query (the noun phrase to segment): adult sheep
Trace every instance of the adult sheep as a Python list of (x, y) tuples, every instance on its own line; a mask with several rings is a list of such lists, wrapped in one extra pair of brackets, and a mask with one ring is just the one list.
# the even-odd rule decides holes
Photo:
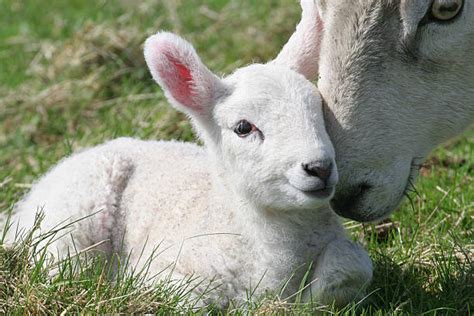
[(325, 117), (328, 131), (335, 147), (340, 180), (332, 205), (338, 214), (362, 222), (378, 220), (388, 215), (400, 204), (410, 183), (417, 175), (419, 166), (426, 158), (430, 151), (443, 142), (459, 134), (474, 121), (474, 2), (462, 0), (301, 0), (305, 16), (311, 16), (319, 27), (315, 28), (303, 20), (287, 45), (288, 51), (294, 51), (294, 46), (300, 46), (303, 38), (320, 49), (318, 86), (325, 102)]

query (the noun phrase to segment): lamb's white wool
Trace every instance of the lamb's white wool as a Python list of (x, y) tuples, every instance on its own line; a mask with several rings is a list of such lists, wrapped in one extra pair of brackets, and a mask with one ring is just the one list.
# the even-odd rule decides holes
[[(303, 276), (313, 261), (312, 274), (308, 282), (313, 282), (305, 294), (323, 303), (343, 304), (363, 294), (362, 289), (370, 280), (372, 272), (371, 262), (364, 250), (347, 239), (343, 229), (328, 203), (337, 181), (337, 173), (332, 145), (325, 131), (320, 97), (314, 86), (301, 75), (283, 66), (279, 59), (268, 65), (251, 65), (241, 69), (224, 79), (217, 78), (203, 64), (190, 44), (175, 35), (163, 32), (150, 37), (145, 43), (145, 57), (153, 77), (163, 88), (172, 105), (189, 115), (205, 144), (205, 148), (187, 143), (144, 141), (127, 138), (118, 139), (76, 154), (62, 161), (36, 184), (26, 198), (18, 204), (16, 217), (21, 219), (22, 227), (31, 224), (37, 206), (43, 206), (46, 213), (45, 230), (62, 220), (100, 212), (76, 224), (72, 235), (80, 242), (75, 245), (80, 249), (104, 240), (111, 241), (100, 245), (107, 254), (119, 251), (125, 254), (131, 251), (130, 266), (143, 265), (159, 244), (158, 257), (151, 263), (150, 274), (168, 270), (175, 279), (193, 274), (223, 284), (214, 293), (221, 304), (230, 299), (245, 299), (248, 289), (257, 286), (256, 295), (269, 291), (278, 291), (290, 277), (283, 296), (297, 292)], [(62, 253), (69, 242), (60, 239), (57, 245)], [(197, 287), (196, 294), (204, 289)]]
[[(333, 203), (334, 208), (339, 214), (360, 221), (373, 221), (388, 215), (398, 206), (422, 162), (434, 147), (460, 133), (474, 121), (474, 10), (474, 1), (461, 0), (301, 0), (304, 15), (312, 16), (309, 20), (320, 20), (323, 30), (322, 40), (316, 39), (312, 42), (321, 46), (320, 55), (314, 58), (319, 61), (319, 78), (318, 85), (325, 104), (327, 129), (335, 148), (340, 180)], [(293, 37), (300, 38), (315, 36), (313, 32), (299, 27)], [(319, 6), (316, 11), (311, 3)]]

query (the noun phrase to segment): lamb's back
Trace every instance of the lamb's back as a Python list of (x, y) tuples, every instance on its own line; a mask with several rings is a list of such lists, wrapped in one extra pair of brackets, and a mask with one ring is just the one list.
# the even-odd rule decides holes
[(209, 165), (205, 151), (200, 147), (194, 144), (177, 142), (145, 142), (134, 147), (134, 171), (124, 191), (120, 202), (121, 208), (126, 216), (128, 225), (133, 226), (133, 230), (127, 233), (137, 232), (145, 237), (151, 237), (155, 231), (160, 231), (159, 236), (167, 231), (174, 232), (170, 237), (175, 239), (180, 232), (196, 225), (192, 217), (201, 218), (208, 207), (208, 196), (211, 187), (209, 171)]
[[(195, 144), (172, 141), (146, 141), (130, 138), (119, 138), (91, 148), (86, 148), (62, 160), (37, 181), (33, 185), (30, 191), (15, 207), (13, 219), (21, 228), (28, 229), (33, 225), (35, 214), (40, 208), (45, 212), (45, 218), (41, 226), (41, 231), (45, 232), (61, 223), (65, 223), (86, 217), (71, 227), (77, 248), (83, 248), (104, 240), (112, 241), (103, 245), (102, 250), (109, 253), (117, 247), (128, 225), (125, 219), (130, 218), (131, 229), (141, 221), (150, 223), (150, 219), (155, 219), (180, 208), (180, 204), (189, 204), (192, 197), (189, 188), (199, 188), (205, 191), (209, 182), (205, 166), (206, 155), (203, 149)], [(57, 245), (61, 253), (65, 246), (72, 246), (65, 237)]]

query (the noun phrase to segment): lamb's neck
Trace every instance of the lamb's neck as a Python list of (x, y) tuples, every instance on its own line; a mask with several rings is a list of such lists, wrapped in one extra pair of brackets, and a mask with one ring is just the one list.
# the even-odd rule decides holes
[(239, 194), (223, 181), (218, 177), (213, 180), (213, 203), (218, 206), (219, 211), (210, 215), (214, 218), (213, 223), (221, 223), (234, 233), (239, 234), (249, 245), (249, 247), (270, 248), (274, 251), (285, 251), (289, 249), (301, 249), (301, 245), (309, 243), (314, 239), (314, 232), (318, 230), (318, 225), (323, 224), (319, 222), (329, 220), (334, 216), (328, 205), (310, 210), (279, 210), (265, 209), (257, 205)]
[(246, 210), (242, 204), (241, 208), (244, 212), (239, 213), (238, 220), (242, 222), (244, 228), (243, 233), (248, 240), (254, 240), (260, 243), (265, 243), (272, 246), (279, 245), (282, 247), (292, 247), (298, 244), (309, 242), (314, 236), (314, 231), (317, 230), (318, 222), (318, 218), (325, 214), (329, 208), (325, 206), (318, 209), (306, 210), (274, 210), (261, 208), (257, 206), (249, 204)]

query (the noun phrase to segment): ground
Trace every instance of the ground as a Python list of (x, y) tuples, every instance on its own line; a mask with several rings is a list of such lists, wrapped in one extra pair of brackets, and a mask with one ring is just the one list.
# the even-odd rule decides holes
[[(148, 139), (179, 139), (193, 142), (195, 136), (186, 120), (167, 105), (162, 93), (149, 76), (142, 55), (142, 45), (145, 37), (161, 29), (177, 32), (193, 43), (205, 62), (217, 73), (228, 73), (237, 67), (255, 61), (265, 61), (274, 57), (292, 32), (299, 17), (299, 6), (295, 0), (269, 1), (210, 0), (140, 1), (123, 0), (111, 1), (51, 0), (46, 2), (29, 0), (0, 0), (0, 166), (0, 212), (6, 214), (37, 178), (63, 157), (82, 147), (93, 145), (118, 136), (130, 136)], [(330, 307), (286, 303), (284, 297), (252, 298), (249, 305), (212, 312), (218, 314), (270, 313), (300, 313), (323, 309), (332, 314), (362, 314), (366, 315), (399, 314), (470, 314), (474, 303), (473, 246), (474, 194), (473, 182), (474, 172), (474, 130), (470, 129), (462, 136), (436, 150), (423, 168), (415, 191), (390, 220), (381, 225), (363, 225), (353, 222), (345, 222), (353, 238), (364, 244), (374, 261), (375, 276), (366, 299), (341, 310)], [(62, 262), (59, 275), (52, 279), (47, 277), (51, 267), (46, 259), (40, 258), (35, 262), (27, 260), (35, 250), (35, 240), (28, 240), (12, 249), (4, 247), (0, 240), (0, 313), (22, 314), (26, 313), (97, 312), (165, 313), (189, 310), (186, 303), (186, 284), (163, 284), (153, 289), (143, 286), (141, 275), (120, 275), (117, 282), (107, 282), (106, 269), (100, 260), (90, 258), (74, 269), (70, 261)]]

